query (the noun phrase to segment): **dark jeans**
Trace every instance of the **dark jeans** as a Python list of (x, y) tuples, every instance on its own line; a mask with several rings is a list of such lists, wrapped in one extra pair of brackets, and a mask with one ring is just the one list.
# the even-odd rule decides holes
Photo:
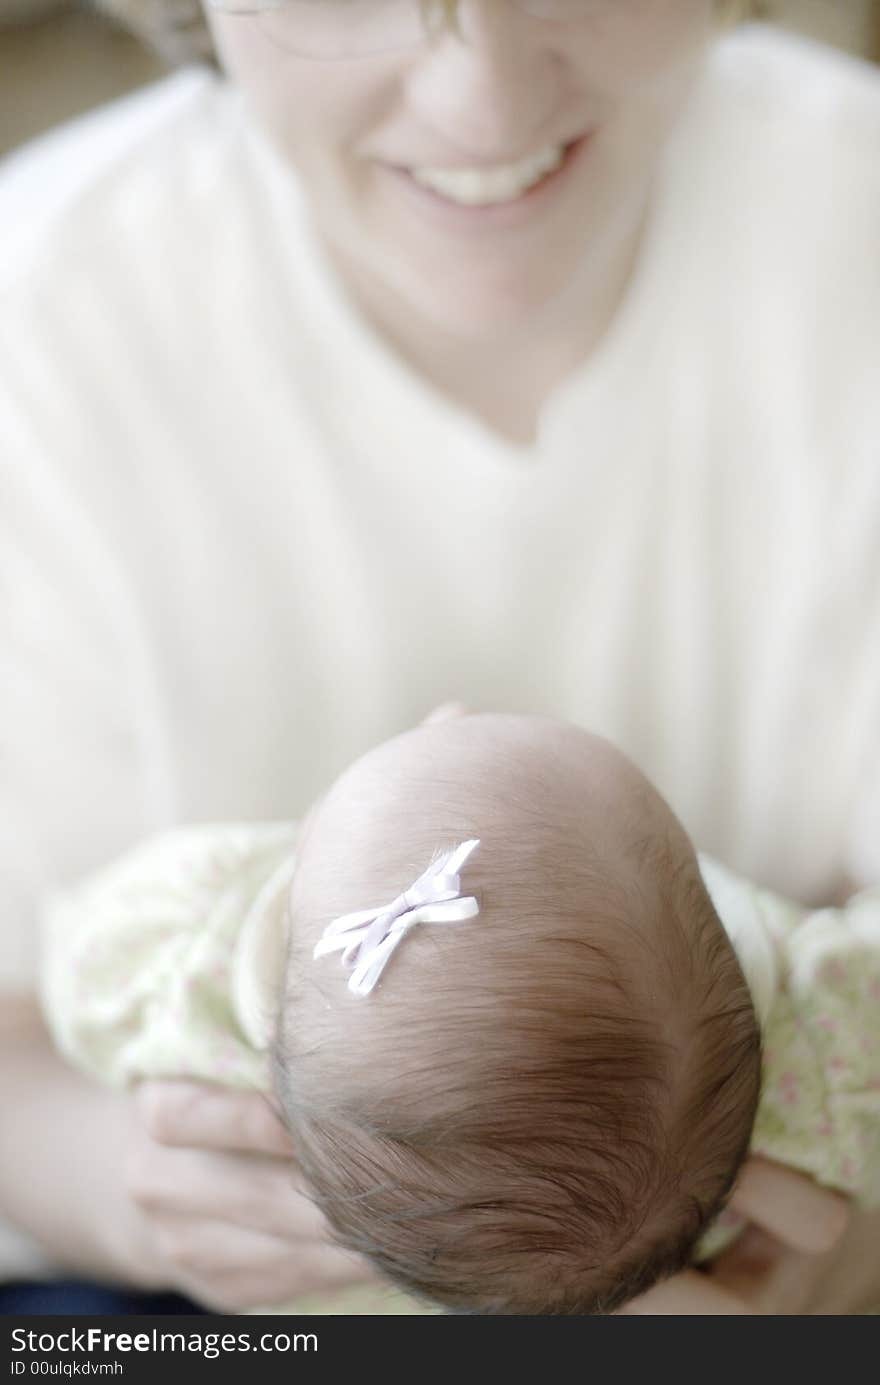
[(42, 1282), (31, 1281), (0, 1284), (0, 1315), (131, 1315), (148, 1314), (164, 1315), (203, 1314), (207, 1311), (184, 1297), (173, 1293), (151, 1294), (111, 1288), (85, 1282), (63, 1280)]

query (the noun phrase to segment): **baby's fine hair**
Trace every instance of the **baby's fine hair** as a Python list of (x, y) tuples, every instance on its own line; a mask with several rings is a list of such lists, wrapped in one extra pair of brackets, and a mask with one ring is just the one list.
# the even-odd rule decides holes
[[(291, 903), (292, 941), (274, 1061), (277, 1087), (302, 1168), (340, 1243), (365, 1255), (396, 1284), (454, 1311), (511, 1314), (606, 1313), (689, 1262), (699, 1237), (724, 1204), (748, 1147), (760, 1082), (760, 1038), (746, 982), (703, 885), (689, 841), (664, 802), (633, 767), (604, 742), (544, 717), (475, 716), (408, 733), (365, 757), (328, 793), (302, 846)], [(422, 872), (435, 854), (474, 836), (481, 844), (462, 870), (462, 895), (476, 894), (481, 913), (465, 923), (417, 926), (400, 944), (371, 996), (352, 996), (337, 955), (313, 961), (312, 947), (328, 922), (345, 912), (386, 904)]]

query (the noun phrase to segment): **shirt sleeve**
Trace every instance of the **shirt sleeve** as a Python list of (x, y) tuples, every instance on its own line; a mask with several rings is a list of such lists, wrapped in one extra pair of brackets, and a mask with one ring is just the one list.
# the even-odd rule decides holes
[(752, 1151), (793, 1167), (869, 1206), (880, 1206), (880, 888), (867, 889), (852, 896), (843, 907), (810, 910), (750, 883), (703, 856), (700, 864), (705, 883), (737, 953), (752, 994), (763, 1037), (762, 1091), (752, 1139)]
[(286, 899), (294, 868), (296, 827), (291, 823), (198, 825), (157, 835), (72, 888), (50, 896), (45, 911), (44, 1007), (56, 1044), (71, 1061), (104, 1082), (120, 1086), (144, 1077), (187, 1076), (265, 1090), (269, 1081), (267, 1053), (281, 990), (286, 948)]
[(809, 912), (793, 923), (790, 911), (771, 896), (761, 902), (779, 960), (779, 988), (764, 1036), (764, 1083), (752, 1144), (755, 1151), (809, 1173), (820, 1182), (843, 1191), (868, 1208), (880, 1206), (880, 887), (859, 892), (842, 908)]

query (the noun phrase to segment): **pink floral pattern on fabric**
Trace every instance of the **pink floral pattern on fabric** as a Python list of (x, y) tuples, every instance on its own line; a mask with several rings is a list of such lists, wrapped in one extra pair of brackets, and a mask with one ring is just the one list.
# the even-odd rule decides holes
[[(45, 1006), (57, 1043), (71, 1060), (105, 1082), (123, 1085), (144, 1076), (188, 1076), (266, 1090), (269, 1084), (266, 1039), (277, 998), (280, 969), (274, 962), (294, 860), (296, 823), (187, 827), (155, 838), (52, 903), (47, 912)], [(765, 1042), (763, 1090), (753, 1134), (752, 1150), (798, 1169), (870, 1206), (880, 1204), (880, 889), (864, 891), (842, 908), (809, 912), (701, 857), (705, 879), (752, 988)], [(716, 1253), (740, 1229), (735, 1217), (720, 1218), (700, 1247), (702, 1259)]]

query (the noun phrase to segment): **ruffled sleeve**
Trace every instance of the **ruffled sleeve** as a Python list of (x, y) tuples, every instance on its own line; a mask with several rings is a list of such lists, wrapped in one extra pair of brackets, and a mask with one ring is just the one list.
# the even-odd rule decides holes
[(805, 1171), (821, 1182), (841, 1190), (866, 1207), (880, 1206), (880, 887), (855, 894), (843, 908), (805, 913), (796, 925), (771, 896), (763, 904), (766, 920), (781, 960), (781, 983), (765, 1037), (764, 1086), (752, 1144), (756, 1151)]
[(296, 824), (289, 823), (187, 827), (158, 835), (71, 889), (51, 895), (44, 912), (45, 961), (42, 990), (45, 1013), (56, 1043), (71, 1062), (103, 1081), (120, 1086), (143, 1077), (185, 1076), (266, 1090), (269, 1082), (267, 1049), (272, 1034), (283, 975), (287, 896), (295, 861)]
[(843, 1191), (865, 1206), (880, 1206), (880, 888), (866, 889), (852, 896), (843, 907), (811, 911), (749, 883), (704, 857), (700, 859), (703, 877), (748, 979), (765, 1042), (762, 1092), (752, 1138), (752, 1151), (806, 1172), (821, 1183)]

